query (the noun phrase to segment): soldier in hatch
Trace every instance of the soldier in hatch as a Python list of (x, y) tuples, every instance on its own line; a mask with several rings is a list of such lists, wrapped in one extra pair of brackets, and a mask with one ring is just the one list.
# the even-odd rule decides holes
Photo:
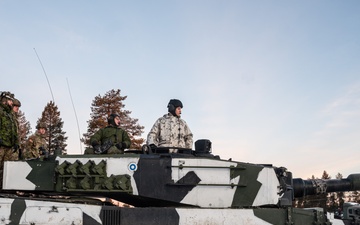
[(0, 96), (0, 189), (2, 189), (3, 171), (4, 165), (4, 161), (18, 160), (18, 154), (19, 142), (17, 129), (13, 114), (12, 113), (12, 108), (14, 97), (14, 95), (9, 92), (2, 92)]
[(147, 137), (147, 143), (152, 149), (156, 149), (158, 147), (172, 147), (187, 148), (191, 149), (193, 144), (193, 135), (189, 128), (187, 124), (184, 120), (180, 118), (183, 105), (181, 101), (177, 99), (171, 99), (168, 104), (168, 114), (166, 114), (162, 117), (157, 120), (150, 131)]
[(46, 133), (47, 127), (45, 123), (41, 122), (39, 122), (36, 127), (37, 131), (32, 135), (28, 138), (26, 145), (26, 150), (24, 153), (24, 159), (33, 159), (40, 158), (41, 155), (46, 155), (47, 151), (46, 150), (47, 146), (46, 141)]
[(85, 154), (92, 154), (94, 153), (99, 154), (103, 153), (112, 154), (123, 154), (125, 149), (130, 147), (131, 141), (126, 131), (119, 127), (120, 123), (120, 116), (116, 114), (110, 114), (108, 118), (108, 126), (99, 130), (90, 138), (90, 142), (93, 147), (93, 152), (89, 151), (90, 150), (85, 151)]

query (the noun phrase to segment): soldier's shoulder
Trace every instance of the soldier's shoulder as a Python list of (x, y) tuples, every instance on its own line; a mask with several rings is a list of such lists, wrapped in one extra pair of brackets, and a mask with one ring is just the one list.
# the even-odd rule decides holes
[(156, 124), (162, 123), (168, 119), (165, 114), (164, 116), (157, 119), (155, 123)]
[(158, 123), (163, 120), (164, 120), (166, 115), (165, 115), (161, 117), (160, 117), (156, 120), (154, 124)]
[(3, 106), (4, 105), (0, 103), (0, 114), (3, 114), (5, 111)]
[(115, 132), (119, 129), (116, 127), (110, 126), (106, 126), (108, 127), (103, 128), (100, 132), (101, 135), (105, 135), (111, 133), (109, 134), (115, 133), (117, 133)]
[(168, 114), (164, 114), (163, 116), (158, 119), (161, 120), (165, 120), (173, 118), (172, 117), (172, 115)]

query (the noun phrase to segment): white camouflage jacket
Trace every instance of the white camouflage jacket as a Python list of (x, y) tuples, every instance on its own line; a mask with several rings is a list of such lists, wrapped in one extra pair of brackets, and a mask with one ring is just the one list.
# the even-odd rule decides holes
[(191, 149), (193, 144), (193, 135), (185, 121), (178, 117), (174, 116), (170, 113), (163, 116), (156, 121), (149, 133), (147, 137), (147, 145), (154, 144), (159, 147), (172, 147), (187, 148)]

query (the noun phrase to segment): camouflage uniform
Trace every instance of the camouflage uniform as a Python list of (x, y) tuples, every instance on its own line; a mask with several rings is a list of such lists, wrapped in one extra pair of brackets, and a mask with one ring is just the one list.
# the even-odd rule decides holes
[(193, 135), (185, 121), (179, 117), (175, 116), (169, 113), (163, 116), (156, 121), (149, 133), (147, 137), (147, 144), (149, 145), (154, 144), (158, 147), (169, 147), (190, 148), (191, 150), (193, 143)]
[(13, 108), (12, 113), (16, 126), (16, 128), (18, 136), (18, 140), (19, 144), (21, 144), (20, 139), (20, 129), (19, 118), (18, 111), (17, 113), (14, 109), (15, 106), (20, 107), (21, 107), (21, 104), (19, 100), (18, 99), (14, 99), (13, 104)]
[(31, 135), (27, 141), (26, 145), (27, 147), (25, 152), (24, 153), (24, 159), (27, 159), (40, 158), (41, 153), (40, 150), (41, 149), (45, 150), (46, 148), (46, 141), (45, 137), (47, 136), (41, 134), (39, 131), (36, 131), (35, 134)]
[[(3, 171), (4, 165), (4, 161), (18, 160), (18, 152), (15, 150), (18, 150), (19, 142), (17, 129), (15, 119), (14, 121), (14, 116), (12, 113), (12, 108), (10, 105), (0, 102), (0, 188), (2, 188)], [(7, 97), (13, 97), (8, 95), (7, 95)], [(3, 101), (3, 95), (1, 98)]]
[[(107, 150), (107, 154), (120, 154), (124, 153), (124, 149), (130, 147), (131, 145), (131, 141), (126, 131), (121, 128), (110, 125), (106, 127), (99, 130), (90, 138), (90, 142), (93, 146), (98, 145), (103, 145), (107, 142), (111, 142), (111, 147)], [(90, 154), (94, 153), (89, 150), (87, 150), (86, 154)], [(119, 143), (121, 146), (120, 148), (116, 146), (117, 144), (119, 147)]]
[(18, 116), (15, 112), (11, 112), (13, 119), (13, 120), (15, 124), (16, 131), (18, 134), (18, 138), (21, 138), (19, 136), (19, 132), (20, 128), (18, 127), (20, 127), (19, 123)]

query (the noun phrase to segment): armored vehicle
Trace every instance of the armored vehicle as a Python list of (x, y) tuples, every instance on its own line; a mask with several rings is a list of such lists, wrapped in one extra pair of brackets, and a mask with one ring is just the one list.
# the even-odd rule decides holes
[(351, 202), (345, 202), (343, 205), (342, 214), (339, 215), (342, 220), (343, 220), (345, 224), (358, 225), (360, 225), (360, 205), (359, 203)]
[[(254, 164), (221, 159), (218, 155), (212, 155), (211, 142), (205, 139), (196, 141), (195, 149), (165, 148), (152, 149), (145, 145), (142, 150), (128, 150), (123, 154), (116, 155), (104, 154), (80, 155), (67, 155), (53, 154), (42, 160), (14, 161), (5, 162), (4, 169), (3, 188), (0, 200), (0, 224), (144, 224), (148, 225), (175, 224), (215, 224), (266, 225), (270, 224), (285, 225), (328, 225), (332, 224), (321, 208), (303, 209), (291, 207), (295, 197), (332, 192), (360, 190), (360, 174), (353, 174), (344, 179), (323, 180), (319, 179), (307, 180), (293, 178), (291, 173), (284, 167), (277, 167), (267, 164)], [(113, 202), (123, 202), (128, 207), (120, 207)]]

